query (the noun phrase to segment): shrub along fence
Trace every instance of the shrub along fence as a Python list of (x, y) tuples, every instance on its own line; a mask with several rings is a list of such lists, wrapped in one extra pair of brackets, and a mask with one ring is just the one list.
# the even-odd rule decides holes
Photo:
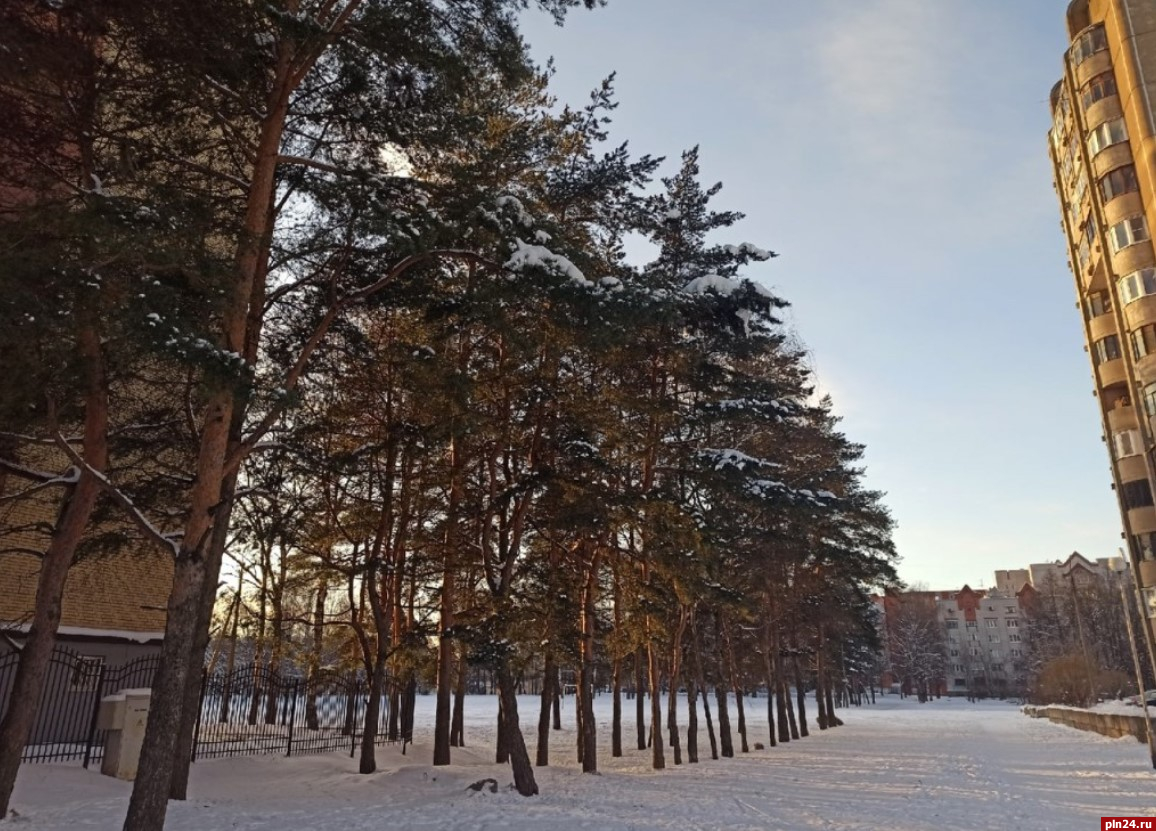
[[(308, 677), (276, 671), (259, 663), (226, 672), (203, 673), (199, 715), (194, 740), (193, 759), (280, 753), (291, 755), (349, 750), (352, 756), (363, 734), (368, 688), (362, 673), (325, 670)], [(159, 656), (140, 657), (117, 667), (100, 665), (59, 646), (52, 655), (48, 676), (33, 731), (21, 760), (30, 763), (79, 761), (86, 767), (103, 759), (106, 732), (96, 729), (100, 699), (124, 689), (150, 687), (160, 663)], [(18, 654), (0, 656), (0, 719), (6, 709), (15, 679)], [(388, 724), (388, 694), (384, 698), (380, 725)], [(377, 743), (387, 743), (386, 730), (378, 730)]]

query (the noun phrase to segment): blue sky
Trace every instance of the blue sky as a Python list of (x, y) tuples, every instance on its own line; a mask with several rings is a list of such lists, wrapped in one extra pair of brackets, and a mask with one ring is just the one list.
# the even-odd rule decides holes
[(618, 108), (611, 139), (674, 160), (683, 149), (699, 143), (704, 179), (725, 183), (719, 205), (748, 215), (734, 236), (776, 250), (781, 257), (750, 273), (794, 304), (788, 318), (808, 347), (821, 383), (832, 395), (848, 436), (867, 445), (868, 486), (884, 491), (897, 522), (901, 577), (937, 587), (991, 585), (993, 570), (1064, 557), (1074, 549), (1093, 557), (1113, 554), (1122, 541), (1108, 467), (1047, 158), (1048, 94), (1061, 72), (1066, 0), (810, 0), (794, 4), (761, 0), (613, 0), (602, 10), (573, 14), (564, 29), (553, 27), (544, 15), (528, 15), (524, 31), (538, 60), (557, 59), (556, 93), (579, 104), (607, 73), (617, 71)]

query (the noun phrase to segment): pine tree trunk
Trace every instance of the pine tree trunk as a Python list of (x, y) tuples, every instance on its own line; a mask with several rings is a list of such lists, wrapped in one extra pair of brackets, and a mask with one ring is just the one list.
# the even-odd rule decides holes
[(687, 692), (688, 710), (687, 743), (686, 743), (688, 763), (698, 763), (697, 733), (698, 729), (697, 697), (698, 689), (693, 679), (687, 678), (686, 683)]
[(417, 680), (411, 671), (404, 690), (401, 707), (401, 740), (405, 743), (413, 743), (414, 722), (417, 688)]
[(695, 676), (701, 694), (704, 713), (707, 726), (708, 738), (711, 749), (712, 761), (719, 758), (718, 748), (710, 706), (708, 688), (706, 684), (701, 655), (701, 648), (697, 625), (696, 615), (692, 613), (691, 623), (692, 629), (692, 646)]
[(635, 679), (635, 702), (637, 737), (637, 749), (643, 751), (647, 749), (647, 734), (645, 720), (643, 651), (642, 647), (636, 647), (634, 659)]
[(450, 630), (453, 624), (453, 592), (454, 574), (447, 551), (443, 574), (440, 609), (440, 633), (437, 663), (437, 683), (433, 759), (433, 766), (442, 766), (451, 764), (450, 737), (451, 730), (454, 651), (450, 635)]
[(359, 774), (369, 774), (376, 771), (375, 743), (379, 728), (379, 719), (385, 681), (386, 670), (385, 649), (379, 648), (371, 681), (370, 695), (367, 701), (359, 761)]
[(798, 717), (799, 723), (799, 730), (801, 737), (805, 737), (809, 736), (806, 713), (805, 679), (802, 671), (798, 656), (797, 644), (794, 644), (795, 647), (793, 659)]
[(468, 667), (464, 644), (459, 650), (456, 663), (456, 682), (454, 695), (450, 742), (452, 747), (465, 747), (464, 734), (464, 704)]
[(726, 687), (717, 683), (714, 688), (718, 710), (719, 733), (721, 748), (721, 755), (725, 758), (733, 758), (734, 752), (733, 738), (732, 736)]
[(318, 691), (324, 644), (324, 628), (325, 606), (328, 590), (326, 579), (319, 580), (314, 602), (313, 630), (312, 634), (313, 640), (306, 683), (306, 704), (305, 713), (307, 730), (319, 730)]
[(832, 695), (832, 689), (830, 679), (826, 678), (824, 684), (824, 694), (828, 719), (828, 727), (834, 727), (841, 726), (842, 722), (834, 713), (834, 705)]
[(507, 743), (507, 733), (504, 714), (505, 698), (502, 694), (502, 690), (500, 688), (496, 691), (499, 698), (498, 704), (496, 737), (495, 754), (495, 762), (498, 764), (506, 764), (509, 760), (509, 751)]
[[(785, 744), (790, 742), (791, 738), (788, 721), (788, 716), (786, 702), (786, 687), (780, 676), (776, 673), (775, 695), (776, 707), (776, 711), (778, 722), (778, 738), (780, 743)], [(774, 665), (778, 666), (779, 662), (777, 659)]]
[(651, 712), (650, 744), (652, 752), (652, 767), (656, 770), (661, 770), (665, 768), (665, 756), (663, 750), (661, 702), (660, 694), (661, 686), (661, 678), (659, 670), (658, 646), (653, 640), (649, 640), (648, 651), (648, 687), (650, 696)]
[(596, 722), (594, 718), (593, 701), (595, 646), (595, 609), (597, 600), (598, 576), (601, 563), (601, 551), (597, 549), (592, 553), (586, 577), (582, 601), (580, 655), (581, 659), (578, 689), (578, 705), (581, 716), (580, 723), (581, 760), (583, 772), (588, 773), (597, 772)]
[(7, 816), (7, 808), (15, 782), (22, 752), (33, 727), (56, 640), (56, 633), (59, 626), (63, 593), (74, 551), (90, 515), (98, 490), (92, 482), (86, 488), (81, 481), (67, 499), (61, 520), (54, 531), (51, 543), (41, 562), (33, 621), (23, 648), (19, 655), (16, 677), (3, 721), (0, 725), (0, 818)]
[(791, 740), (800, 740), (800, 735), (798, 725), (796, 721), (794, 706), (791, 697), (791, 691), (789, 682), (784, 678), (782, 682), (781, 691), (781, 695), (786, 705), (787, 717), (789, 726)]
[(552, 708), (553, 712), (552, 717), (553, 724), (552, 727), (554, 731), (562, 731), (561, 712), (561, 699), (562, 695), (561, 674), (561, 668), (556, 666), (553, 681)]
[(544, 661), (543, 680), (538, 726), (538, 737), (536, 762), (537, 766), (544, 767), (549, 765), (549, 740), (551, 712), (556, 696), (556, 669), (552, 651), (547, 651)]
[(621, 678), (621, 659), (616, 656), (613, 661), (612, 668), (612, 757), (617, 758), (623, 756), (622, 741), (622, 701)]
[(816, 712), (815, 719), (818, 723), (818, 729), (825, 730), (828, 724), (827, 713), (827, 704), (824, 703), (823, 696), (823, 674), (820, 672), (815, 672), (815, 708)]
[[(193, 662), (184, 696), (181, 730), (175, 748), (169, 799), (186, 800), (193, 750), (193, 743), (204, 678), (202, 672), (196, 670), (202, 663), (208, 644), (212, 616), (216, 601), (217, 585), (216, 580), (207, 580), (204, 586), (199, 612)], [(213, 529), (209, 542), (206, 569), (219, 574), (228, 538), (229, 518), (232, 512), (238, 474), (232, 473), (226, 477), (222, 485), (221, 505), (214, 519)], [(243, 418), (240, 408), (234, 410), (230, 432), (230, 448), (240, 442)]]
[(681, 664), (682, 642), (687, 620), (685, 607), (680, 605), (679, 612), (679, 618), (672, 645), (670, 664), (668, 702), (668, 725), (674, 765), (682, 765), (680, 736), (678, 731), (677, 718), (678, 685), (681, 679)]
[(513, 774), (515, 787), (520, 795), (530, 796), (537, 794), (538, 790), (529, 756), (519, 724), (515, 686), (507, 666), (503, 663), (498, 670), (499, 694), (501, 698), (500, 710), (502, 714), (501, 728), (504, 734), (503, 744), (507, 748)]
[(720, 612), (718, 625), (723, 637), (726, 652), (727, 668), (730, 681), (730, 685), (736, 700), (737, 728), (740, 738), (740, 748), (742, 753), (748, 753), (749, 749), (745, 710), (744, 693), (739, 679), (729, 624)]

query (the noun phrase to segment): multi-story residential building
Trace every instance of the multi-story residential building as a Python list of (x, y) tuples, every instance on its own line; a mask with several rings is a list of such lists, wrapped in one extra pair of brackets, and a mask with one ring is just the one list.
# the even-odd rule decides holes
[(1003, 592), (998, 589), (976, 590), (966, 585), (960, 590), (891, 593), (874, 599), (880, 611), (880, 627), (884, 650), (884, 685), (914, 695), (912, 677), (934, 673), (934, 679), (926, 685), (928, 693), (955, 696), (1002, 696), (1023, 694), (1027, 680), (1027, 642), (1030, 629), (1028, 622), (1034, 589), (1027, 583), (1017, 593)]
[(1128, 570), (1128, 562), (1120, 557), (1098, 558), (1092, 561), (1078, 552), (1074, 552), (1063, 561), (1057, 560), (1050, 562), (1034, 563), (1023, 569), (1001, 570), (995, 572), (996, 590), (1008, 594), (1016, 594), (1026, 585), (1030, 585), (1038, 591), (1053, 581), (1060, 582), (1072, 579), (1079, 585), (1092, 580), (1108, 580), (1111, 574)]
[(975, 590), (966, 585), (960, 591), (940, 598), (937, 602), (937, 615), (945, 635), (945, 688), (948, 695), (998, 695), (1021, 694), (1026, 687), (1027, 673), (1027, 620), (1025, 594), (1032, 591), (1030, 587), (1022, 587), (1020, 596), (997, 590)]
[(1148, 620), (1145, 634), (1152, 654), (1156, 611), (1156, 467), (1153, 456), (1156, 421), (1156, 254), (1151, 237), (1156, 221), (1156, 116), (1152, 102), (1156, 95), (1156, 5), (1150, 0), (1075, 0), (1067, 10), (1070, 44), (1065, 56), (1063, 77), (1051, 92), (1052, 127), (1049, 148), (1093, 376), (1094, 390), (1101, 408), (1103, 437), (1110, 451), (1112, 475), (1134, 577), (1144, 596)]

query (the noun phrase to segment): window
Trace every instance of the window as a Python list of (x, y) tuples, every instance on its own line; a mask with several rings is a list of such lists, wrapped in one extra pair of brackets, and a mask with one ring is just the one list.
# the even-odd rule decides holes
[(970, 654), (974, 657), (979, 657), (981, 653), (979, 647), (974, 647), (970, 649)]
[(1102, 99), (1117, 94), (1117, 88), (1113, 73), (1109, 71), (1096, 76), (1087, 82), (1081, 91), (1082, 102), (1085, 109)]
[(1016, 643), (1021, 642), (1021, 636), (1017, 633), (1009, 633), (1009, 642)]
[(959, 650), (957, 649), (951, 649), (950, 652), (950, 657), (958, 657), (959, 655)]
[(1141, 453), (1141, 442), (1138, 430), (1126, 430), (1118, 432), (1113, 435), (1113, 448), (1117, 459), (1138, 455)]
[(1099, 180), (1099, 185), (1103, 201), (1107, 202), (1121, 195), (1138, 190), (1138, 181), (1134, 165), (1128, 164), (1112, 170)]
[[(1011, 618), (1005, 621), (1007, 628), (1018, 628), (1018, 619)], [(1011, 607), (1009, 607), (1009, 613), (1014, 613), (1014, 609)]]
[(954, 671), (957, 672), (964, 672), (964, 668), (962, 664), (955, 664), (954, 667)]
[(1077, 248), (1077, 260), (1079, 268), (1081, 271), (1086, 268), (1090, 259), (1091, 251), (1090, 246), (1087, 240), (1083, 238)]
[(990, 650), (989, 656), (991, 659), (996, 660), (1000, 659), (1001, 655), (1000, 651), (996, 649)]
[(1134, 359), (1137, 360), (1155, 351), (1156, 351), (1156, 325), (1149, 324), (1142, 326), (1130, 333), (1130, 337)]
[(1099, 25), (1084, 32), (1076, 41), (1070, 49), (1070, 56), (1074, 66), (1078, 66), (1091, 56), (1107, 49), (1107, 40), (1103, 25)]
[(1011, 649), (1010, 652), (1011, 657), (1016, 658), (1021, 658), (1023, 654), (1021, 649)]
[(1111, 294), (1106, 291), (1101, 291), (1090, 294), (1086, 301), (1085, 306), (1086, 316), (1089, 320), (1106, 314), (1110, 314), (1113, 310)]
[(976, 628), (977, 626), (977, 622), (973, 620), (966, 622), (966, 627), (969, 628)]
[[(1012, 606), (1005, 607), (1007, 614), (1012, 615), (1016, 614), (1016, 607)], [(1014, 621), (1008, 621), (1008, 626), (1013, 626), (1017, 623)]]
[(89, 656), (79, 655), (74, 665), (71, 681), (71, 691), (76, 692), (90, 692), (96, 690), (103, 674), (104, 658), (100, 656)]
[(1000, 643), (1000, 636), (997, 634), (989, 634), (988, 639), (989, 643)]
[(1088, 145), (1090, 153), (1093, 157), (1107, 147), (1127, 141), (1128, 137), (1126, 127), (1123, 118), (1118, 118), (1102, 124), (1090, 131), (1088, 137)]
[(1121, 484), (1121, 488), (1123, 500), (1127, 509), (1131, 510), (1136, 508), (1153, 506), (1153, 498), (1147, 478)]
[(1092, 351), (1094, 363), (1098, 366), (1103, 363), (1120, 358), (1121, 355), (1118, 336), (1114, 335), (1110, 335), (1095, 342)]
[(1069, 219), (1071, 223), (1074, 227), (1079, 227), (1081, 219), (1083, 205), (1088, 186), (1088, 182), (1087, 173), (1081, 168), (1077, 181), (1072, 191), (1071, 199), (1068, 205)]
[(997, 624), (997, 620), (993, 618), (988, 618), (984, 620), (987, 628), (996, 628)]
[(951, 630), (956, 630), (958, 627), (958, 620), (947, 620), (945, 626), (946, 624), (946, 629)]
[(1143, 533), (1132, 536), (1136, 547), (1138, 556), (1143, 560), (1151, 560), (1156, 559), (1156, 533)]
[(1127, 218), (1109, 228), (1109, 241), (1115, 254), (1129, 246), (1150, 239), (1145, 217), (1141, 214)]
[(1150, 619), (1156, 618), (1156, 589), (1150, 588), (1144, 588), (1143, 593), (1146, 616)]
[(970, 636), (970, 640), (973, 642), (978, 642), (979, 638), (977, 633), (972, 633)]
[[(963, 678), (954, 678), (954, 685), (958, 687), (966, 687), (966, 680)], [(959, 672), (963, 671), (961, 667), (955, 671)]]
[(1126, 275), (1118, 280), (1118, 289), (1125, 304), (1130, 303), (1144, 296), (1156, 294), (1156, 268), (1145, 268)]
[(991, 668), (994, 672), (1004, 672), (1004, 667), (1003, 663), (994, 663)]

